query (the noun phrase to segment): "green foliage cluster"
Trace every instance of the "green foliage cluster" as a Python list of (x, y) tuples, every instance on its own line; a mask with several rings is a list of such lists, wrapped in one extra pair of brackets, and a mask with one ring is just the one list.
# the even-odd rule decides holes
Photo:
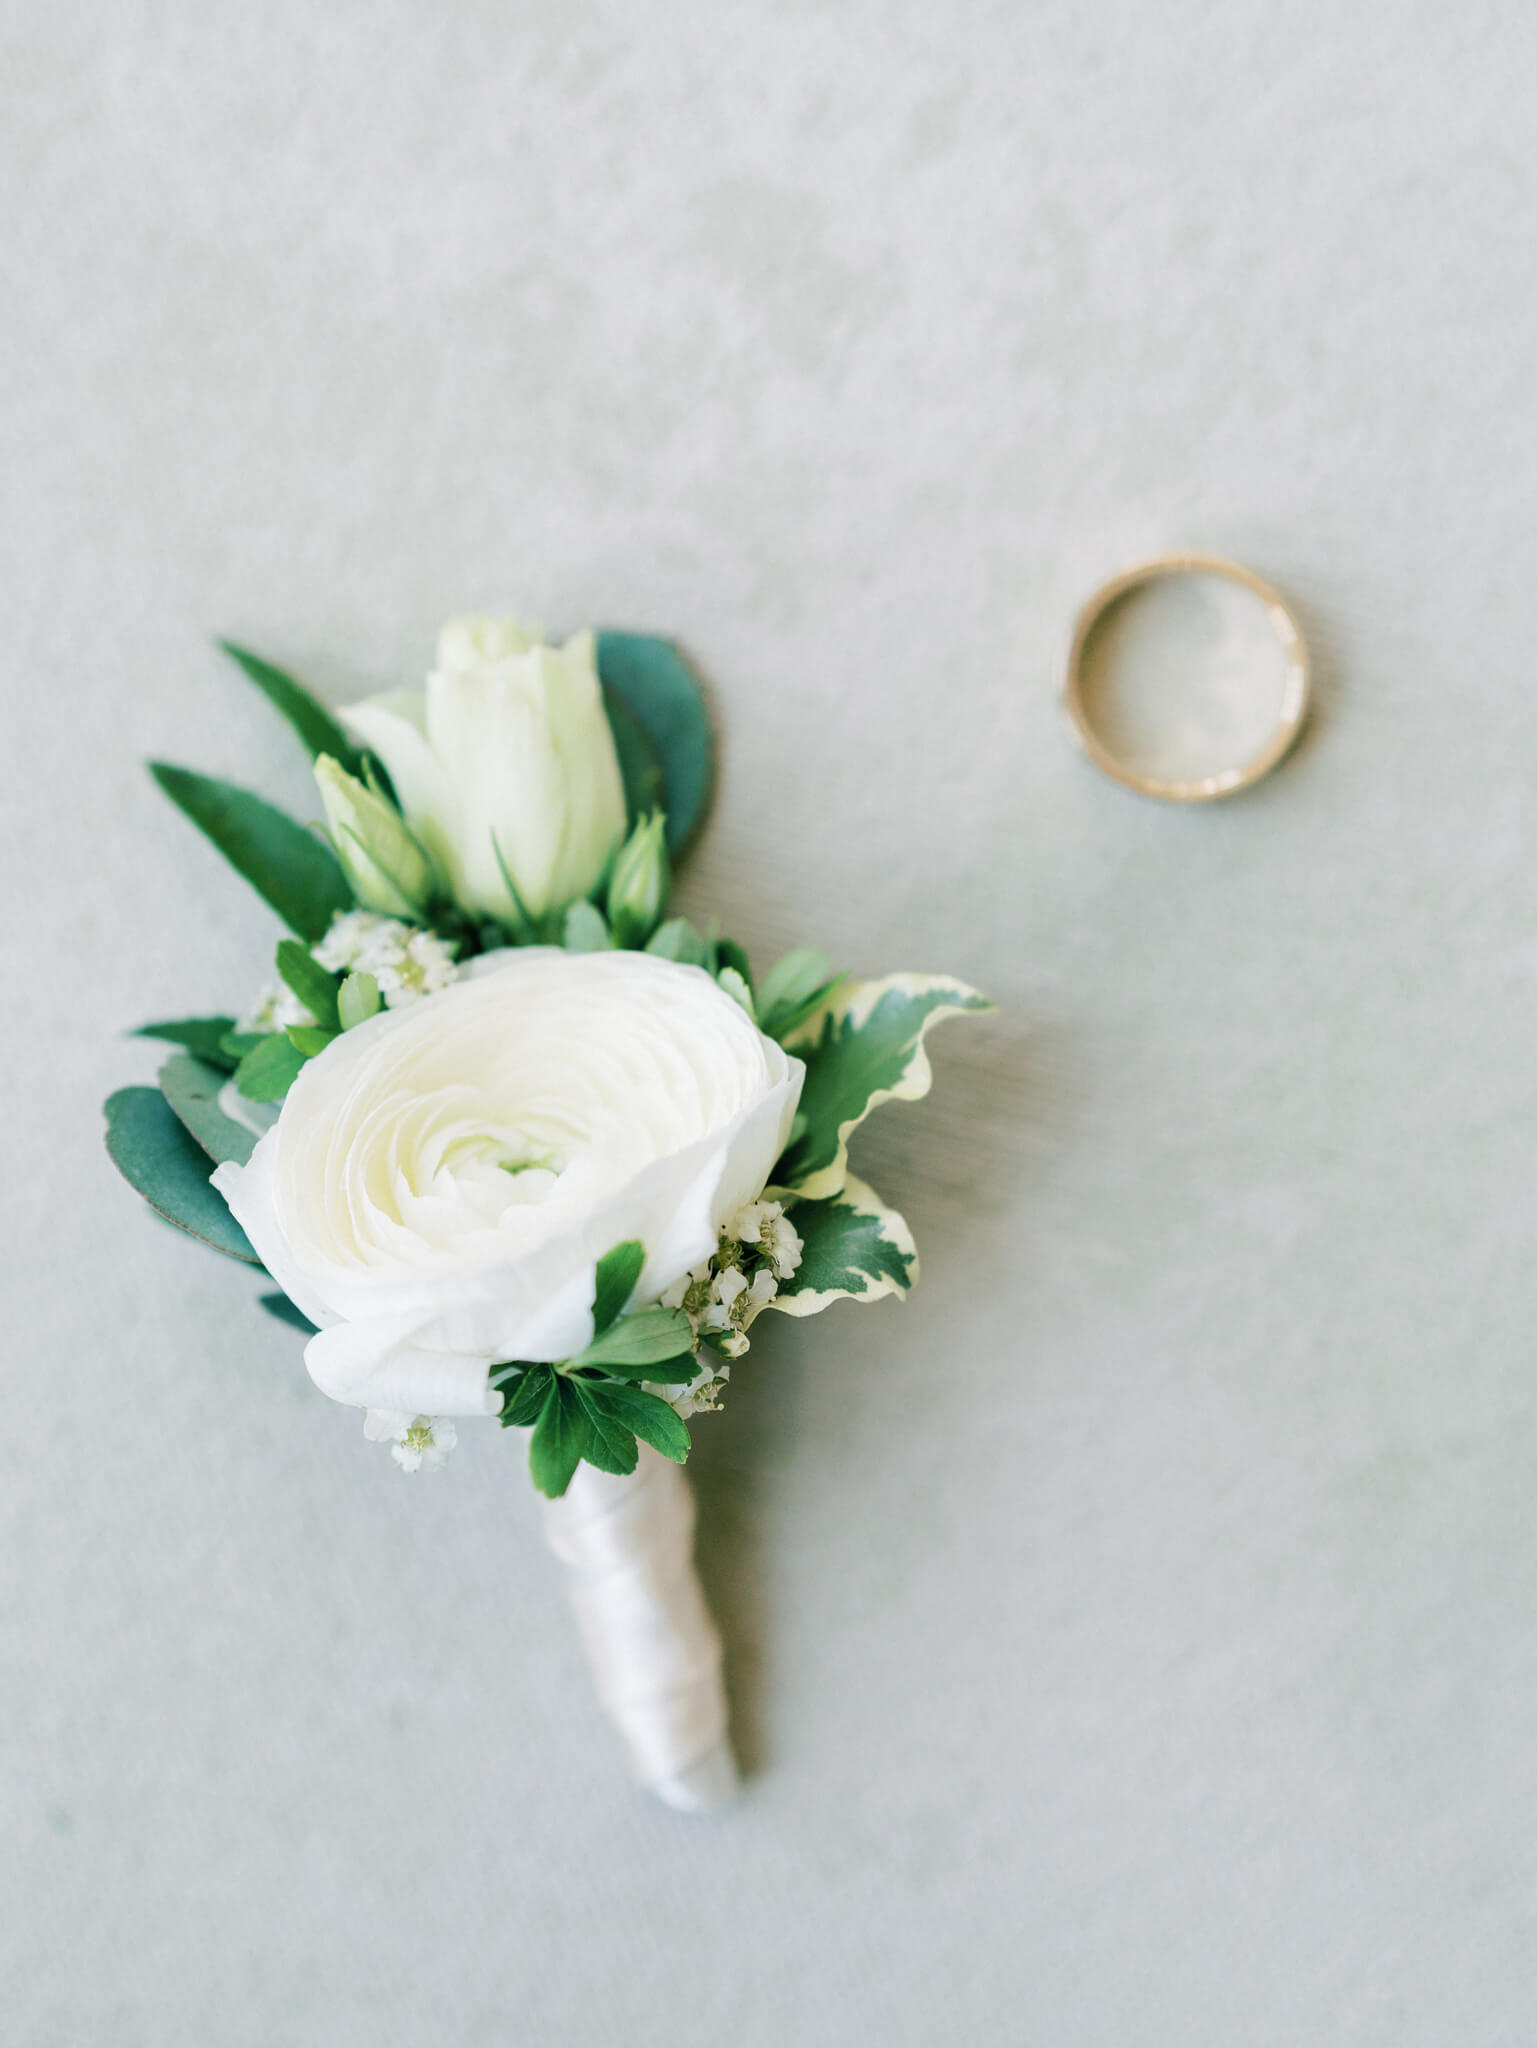
[(490, 1383), (504, 1396), (500, 1419), (504, 1426), (532, 1426), (530, 1469), (535, 1486), (551, 1498), (564, 1493), (579, 1462), (585, 1460), (605, 1472), (624, 1474), (635, 1470), (639, 1438), (676, 1462), (684, 1462), (691, 1445), (688, 1429), (669, 1403), (635, 1383), (687, 1383), (697, 1372), (694, 1333), (688, 1317), (675, 1310), (648, 1306), (628, 1315), (621, 1314), (644, 1265), (645, 1248), (632, 1239), (613, 1247), (597, 1264), (592, 1341), (577, 1357), (553, 1363), (513, 1363), (493, 1369)]

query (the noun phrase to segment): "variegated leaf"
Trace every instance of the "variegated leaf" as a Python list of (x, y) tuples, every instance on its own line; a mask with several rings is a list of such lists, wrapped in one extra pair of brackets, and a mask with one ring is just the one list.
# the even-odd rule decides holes
[(221, 1106), (220, 1094), (229, 1076), (189, 1054), (176, 1054), (160, 1068), (158, 1079), (162, 1094), (188, 1132), (215, 1163), (230, 1160), (244, 1165), (256, 1145), (257, 1135), (244, 1124), (234, 1121)]
[(871, 1301), (893, 1294), (905, 1295), (918, 1280), (918, 1251), (903, 1215), (885, 1205), (866, 1184), (849, 1175), (840, 1194), (829, 1199), (797, 1202), (790, 1217), (803, 1242), (802, 1258), (793, 1277), (784, 1283), (768, 1306), (798, 1317), (814, 1315), (843, 1297)]
[(837, 1193), (845, 1182), (849, 1134), (876, 1108), (888, 1100), (918, 1100), (928, 1092), (933, 1074), (922, 1041), (930, 1028), (946, 1016), (992, 1009), (990, 1001), (962, 982), (944, 976), (898, 973), (873, 981), (844, 984), (785, 1041), (808, 1069), (800, 1101), (797, 1133), (771, 1176), (775, 1185), (818, 1200)]

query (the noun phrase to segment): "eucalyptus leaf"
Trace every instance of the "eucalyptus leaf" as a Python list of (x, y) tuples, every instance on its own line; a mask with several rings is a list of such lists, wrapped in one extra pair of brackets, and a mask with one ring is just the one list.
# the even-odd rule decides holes
[(222, 638), (216, 643), (268, 698), (296, 732), (313, 760), (323, 754), (332, 756), (353, 775), (362, 773), (363, 755), (337, 721), (312, 692), (285, 671), (248, 650)]
[(131, 1035), (155, 1039), (182, 1046), (199, 1059), (228, 1073), (233, 1072), (240, 1056), (229, 1053), (224, 1044), (225, 1037), (233, 1030), (235, 1020), (227, 1017), (207, 1017), (159, 1022), (138, 1027)]
[(614, 1246), (597, 1261), (593, 1315), (595, 1338), (605, 1332), (620, 1314), (634, 1289), (644, 1264), (645, 1252), (641, 1240), (628, 1240)]
[(624, 789), (627, 819), (631, 827), (651, 811), (666, 808), (666, 781), (662, 762), (643, 725), (626, 699), (613, 689), (604, 686), (602, 693), (605, 710), (612, 734)]
[(307, 1056), (294, 1045), (286, 1033), (274, 1033), (264, 1038), (242, 1058), (235, 1074), (235, 1083), (239, 1092), (251, 1100), (261, 1102), (281, 1101), (304, 1065)]
[[(605, 630), (596, 635), (597, 666), (606, 697), (617, 696), (638, 721), (663, 771), (668, 850), (676, 861), (696, 835), (707, 813), (714, 777), (714, 738), (703, 693), (693, 669), (675, 645), (662, 638)], [(654, 801), (631, 812), (634, 818), (656, 805)]]
[(353, 907), (353, 894), (331, 849), (312, 833), (250, 791), (170, 764), (151, 762), (150, 771), (161, 788), (202, 831), (299, 937), (317, 943), (337, 913)]
[(317, 1326), (282, 1292), (270, 1292), (259, 1297), (259, 1305), (276, 1319), (307, 1335), (316, 1334)]
[(157, 1075), (162, 1094), (185, 1128), (215, 1163), (231, 1160), (244, 1165), (258, 1141), (254, 1133), (228, 1116), (219, 1105), (218, 1096), (229, 1077), (227, 1073), (183, 1052), (166, 1061)]
[(210, 1158), (189, 1134), (158, 1089), (140, 1086), (117, 1090), (106, 1102), (108, 1152), (125, 1178), (162, 1217), (193, 1237), (234, 1258), (259, 1267), (261, 1262), (220, 1194), (209, 1183)]

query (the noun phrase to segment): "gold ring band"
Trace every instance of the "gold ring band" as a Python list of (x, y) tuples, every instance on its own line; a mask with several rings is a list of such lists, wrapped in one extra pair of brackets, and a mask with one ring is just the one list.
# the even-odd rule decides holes
[[(1298, 622), (1275, 589), (1248, 569), (1222, 558), (1192, 553), (1175, 553), (1153, 558), (1109, 580), (1090, 597), (1077, 616), (1066, 668), (1064, 700), (1083, 750), (1102, 771), (1127, 787), (1165, 801), (1188, 804), (1226, 797), (1251, 786), (1275, 767), (1295, 743), (1309, 709), (1311, 684), (1308, 653)], [(1241, 586), (1262, 602), (1287, 661), (1277, 722), (1263, 746), (1248, 759), (1188, 782), (1165, 780), (1144, 774), (1110, 748), (1095, 725), (1083, 696), (1083, 656), (1091, 633), (1110, 608), (1135, 589), (1160, 579), (1191, 574), (1217, 575)]]

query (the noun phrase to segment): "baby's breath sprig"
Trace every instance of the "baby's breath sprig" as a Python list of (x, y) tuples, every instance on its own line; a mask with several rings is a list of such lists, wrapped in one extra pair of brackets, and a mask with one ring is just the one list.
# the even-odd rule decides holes
[(802, 1241), (781, 1202), (763, 1200), (746, 1205), (728, 1222), (709, 1261), (674, 1284), (661, 1298), (665, 1306), (682, 1309), (694, 1327), (702, 1366), (696, 1378), (680, 1390), (664, 1390), (680, 1416), (718, 1409), (729, 1376), (730, 1363), (749, 1351), (748, 1330), (758, 1314), (774, 1300), (781, 1282), (793, 1278), (803, 1251)]

